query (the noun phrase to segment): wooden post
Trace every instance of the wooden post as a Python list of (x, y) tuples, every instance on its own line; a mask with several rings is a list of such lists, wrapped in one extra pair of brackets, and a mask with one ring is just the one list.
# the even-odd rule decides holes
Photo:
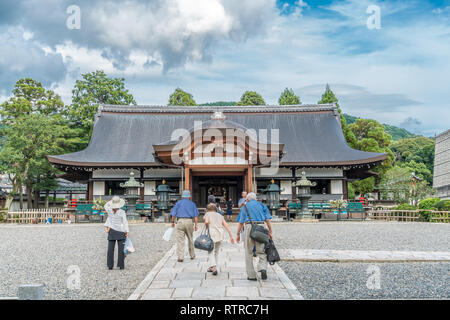
[(251, 165), (250, 165), (247, 171), (248, 171), (248, 192), (253, 192), (253, 169)]
[(248, 189), (248, 169), (246, 169), (244, 175), (244, 190), (242, 191), (251, 192)]
[[(296, 182), (296, 168), (294, 167), (291, 168), (292, 176), (292, 184)], [(296, 194), (296, 187), (294, 186), (292, 186), (292, 201), (295, 202), (297, 201)]]
[(348, 183), (347, 178), (345, 178), (342, 180), (343, 188), (343, 198), (344, 200), (348, 200)]
[[(142, 167), (140, 170), (140, 177), (139, 182), (143, 184), (144, 182), (144, 170)], [(143, 201), (144, 201), (144, 186), (140, 188), (140, 200)]]
[(191, 182), (191, 178), (190, 171), (189, 167), (185, 166), (185, 184), (184, 189), (186, 190), (190, 190)]
[(88, 184), (88, 202), (92, 202), (93, 198), (93, 181), (89, 181)]

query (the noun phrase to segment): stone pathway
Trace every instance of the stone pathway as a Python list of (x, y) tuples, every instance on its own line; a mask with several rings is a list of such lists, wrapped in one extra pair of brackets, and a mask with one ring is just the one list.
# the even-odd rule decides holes
[(450, 252), (417, 251), (373, 251), (351, 250), (325, 250), (303, 249), (278, 249), (280, 256), (283, 261), (325, 262), (450, 262)]
[(245, 272), (245, 267), (243, 243), (232, 245), (228, 243), (223, 243), (220, 250), (221, 266), (220, 264), (217, 277), (206, 271), (210, 265), (207, 252), (196, 249), (196, 258), (192, 261), (186, 251), (184, 262), (177, 262), (176, 249), (175, 244), (151, 271), (129, 298), (129, 300), (177, 299), (198, 300), (210, 299), (219, 300), (243, 300), (252, 299), (256, 300), (273, 299), (292, 299), (299, 300), (304, 299), (281, 268), (276, 264), (267, 268), (268, 280), (249, 281)]

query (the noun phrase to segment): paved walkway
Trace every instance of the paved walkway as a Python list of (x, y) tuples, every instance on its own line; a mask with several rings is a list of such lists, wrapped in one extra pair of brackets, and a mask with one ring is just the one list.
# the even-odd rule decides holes
[(245, 270), (243, 243), (232, 245), (228, 243), (223, 243), (220, 250), (221, 265), (219, 267), (219, 273), (216, 277), (206, 271), (209, 265), (207, 252), (196, 250), (196, 258), (192, 261), (186, 251), (184, 262), (177, 262), (176, 249), (175, 244), (151, 271), (129, 298), (129, 300), (178, 299), (201, 300), (207, 299), (222, 300), (240, 300), (253, 299), (257, 300), (270, 299), (303, 299), (298, 290), (278, 265), (269, 266), (267, 271), (268, 275), (268, 280), (248, 281)]
[(450, 252), (420, 251), (374, 251), (352, 250), (325, 250), (303, 249), (279, 249), (280, 258), (284, 261), (324, 262), (450, 262)]

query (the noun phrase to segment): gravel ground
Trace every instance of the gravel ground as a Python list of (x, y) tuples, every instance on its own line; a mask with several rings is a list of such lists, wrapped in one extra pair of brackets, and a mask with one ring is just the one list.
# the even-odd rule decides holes
[[(45, 299), (126, 299), (173, 244), (161, 240), (167, 224), (130, 225), (130, 237), (136, 248), (136, 252), (127, 257), (125, 270), (106, 270), (106, 253), (107, 245), (105, 229), (100, 223), (87, 225), (21, 225), (0, 225), (0, 297), (16, 296), (19, 284), (45, 283), (44, 295)], [(333, 299), (372, 298), (450, 298), (448, 290), (449, 263), (413, 263), (379, 264), (381, 271), (381, 290), (368, 290), (365, 285), (368, 276), (366, 272), (368, 264), (360, 263), (306, 263), (284, 262), (280, 265), (297, 286), (304, 298)], [(283, 248), (370, 250), (449, 251), (450, 235), (450, 224), (363, 222), (322, 222), (318, 223), (274, 223), (274, 237), (277, 247)], [(80, 266), (81, 274), (81, 290), (67, 290), (67, 268), (72, 265)], [(237, 223), (232, 223), (231, 227), (234, 235)]]
[[(20, 284), (45, 283), (44, 294), (44, 299), (126, 299), (171, 246), (171, 242), (162, 241), (162, 237), (166, 224), (130, 225), (130, 237), (137, 251), (125, 259), (125, 270), (115, 269), (111, 271), (106, 268), (106, 259), (107, 243), (105, 229), (102, 224), (91, 224), (89, 225), (13, 226), (0, 226), (0, 297), (11, 296), (16, 296)], [(80, 290), (68, 290), (66, 282), (68, 277), (67, 268), (72, 265), (78, 265), (81, 271), (80, 284)], [(114, 257), (117, 259), (117, 250)]]
[[(449, 281), (450, 263), (381, 263), (377, 264), (367, 263), (316, 263), (282, 262), (280, 265), (305, 299), (450, 299), (450, 285)], [(373, 271), (366, 272), (369, 266), (378, 266), (380, 271), (380, 289), (369, 289), (366, 284), (369, 277), (373, 276)]]
[[(450, 263), (356, 263), (281, 262), (280, 266), (297, 287), (305, 299), (428, 299), (450, 299), (449, 287)], [(446, 251), (450, 251), (450, 224), (413, 223), (397, 222), (323, 222), (315, 223), (273, 224), (274, 239), (277, 247), (289, 249), (293, 248), (316, 249), (345, 250)], [(367, 274), (367, 268), (372, 265), (380, 267), (380, 290), (368, 289), (366, 283), (371, 273)]]
[(369, 221), (361, 222), (348, 221), (348, 222), (289, 223), (273, 223), (274, 240), (277, 247), (288, 249), (298, 248), (311, 249), (348, 250), (394, 250), (399, 251), (403, 250), (408, 251), (450, 251), (450, 224), (406, 222), (373, 222)]

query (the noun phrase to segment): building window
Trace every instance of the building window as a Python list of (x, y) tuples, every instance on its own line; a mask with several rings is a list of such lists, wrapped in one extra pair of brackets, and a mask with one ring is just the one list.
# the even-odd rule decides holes
[(121, 187), (120, 188), (120, 183), (126, 182), (124, 181), (126, 180), (122, 181), (106, 181), (105, 184), (106, 195), (110, 196), (117, 195), (124, 195), (125, 193), (125, 189)]

